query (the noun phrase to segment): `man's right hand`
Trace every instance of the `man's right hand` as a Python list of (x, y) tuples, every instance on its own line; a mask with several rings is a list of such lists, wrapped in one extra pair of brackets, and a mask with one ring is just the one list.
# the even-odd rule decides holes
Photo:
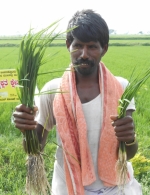
[(39, 109), (36, 107), (34, 107), (33, 111), (31, 108), (24, 106), (26, 105), (21, 104), (21, 105), (16, 106), (15, 110), (13, 114), (15, 127), (19, 129), (20, 129), (20, 131), (24, 132), (24, 130), (34, 130), (36, 128), (37, 124), (36, 120), (35, 122), (35, 117), (36, 111)]

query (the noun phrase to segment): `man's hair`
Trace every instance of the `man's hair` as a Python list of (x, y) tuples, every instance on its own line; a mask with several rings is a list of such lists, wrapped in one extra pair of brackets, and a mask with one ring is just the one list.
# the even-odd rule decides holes
[(70, 20), (68, 24), (67, 30), (68, 30), (74, 27), (78, 27), (68, 32), (66, 37), (69, 42), (72, 43), (73, 39), (76, 38), (83, 42), (95, 41), (99, 41), (103, 49), (103, 47), (107, 44), (108, 46), (109, 38), (109, 30), (107, 24), (103, 18), (102, 19), (101, 15), (93, 11), (94, 10), (86, 9), (88, 10), (77, 11)]

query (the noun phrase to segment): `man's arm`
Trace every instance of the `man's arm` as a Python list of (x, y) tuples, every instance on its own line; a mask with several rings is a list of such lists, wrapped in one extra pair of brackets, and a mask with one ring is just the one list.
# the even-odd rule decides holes
[(113, 121), (112, 125), (113, 125), (115, 132), (116, 137), (118, 141), (122, 141), (126, 143), (127, 160), (133, 158), (136, 153), (138, 149), (138, 144), (136, 140), (134, 143), (135, 137), (135, 129), (134, 122), (132, 116), (132, 114), (133, 110), (127, 110), (126, 112), (126, 116), (120, 119), (117, 118), (117, 116), (111, 116), (111, 118)]

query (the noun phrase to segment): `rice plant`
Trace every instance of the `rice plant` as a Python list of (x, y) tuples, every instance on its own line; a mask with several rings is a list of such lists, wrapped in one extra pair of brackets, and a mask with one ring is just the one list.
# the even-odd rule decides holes
[[(150, 68), (146, 69), (148, 70), (142, 72), (135, 77), (133, 76), (134, 70), (131, 76), (130, 82), (127, 86), (124, 92), (119, 100), (118, 113), (118, 118), (121, 118), (126, 116), (126, 110), (129, 104), (132, 99), (136, 94), (139, 90), (141, 86), (145, 83), (150, 76)], [(125, 142), (120, 141), (119, 146), (118, 160), (116, 164), (117, 175), (118, 185), (121, 190), (124, 190), (124, 187), (127, 181), (128, 170), (127, 169), (127, 157), (126, 153)]]
[[(54, 36), (54, 32), (57, 26), (58, 22), (59, 21), (53, 23), (46, 28), (36, 33), (33, 33), (33, 29), (30, 29), (29, 31), (23, 38), (20, 45), (19, 58), (19, 67), (17, 68), (18, 76), (18, 80), (19, 84), (17, 88), (17, 92), (21, 103), (29, 107), (33, 110), (34, 104), (34, 99), (35, 91), (39, 69), (42, 65), (46, 63), (48, 59), (44, 55), (47, 48), (54, 39), (60, 35), (60, 33), (56, 33)], [(45, 195), (49, 194), (50, 190), (50, 186), (46, 176), (46, 174), (44, 166), (44, 162), (42, 154), (42, 149), (37, 136), (36, 131), (32, 130), (30, 131), (25, 130), (24, 135), (26, 154), (27, 152), (27, 170), (26, 187), (26, 191), (28, 195), (34, 194)]]

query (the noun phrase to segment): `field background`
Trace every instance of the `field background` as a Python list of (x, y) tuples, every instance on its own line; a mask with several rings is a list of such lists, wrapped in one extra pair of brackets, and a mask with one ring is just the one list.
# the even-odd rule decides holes
[[(0, 103), (0, 195), (23, 195), (25, 194), (24, 190), (26, 173), (26, 168), (25, 163), (27, 159), (22, 147), (22, 134), (14, 126), (11, 120), (12, 113), (15, 107), (18, 103)], [(112, 72), (115, 76), (121, 76), (130, 80), (130, 76), (134, 68), (136, 67), (136, 75), (150, 66), (150, 36), (140, 35), (142, 36), (122, 36), (114, 35), (110, 37), (109, 50), (102, 60), (105, 64)], [(132, 160), (135, 173), (135, 177), (139, 180), (143, 188), (143, 195), (150, 195), (150, 99), (150, 78), (135, 97), (136, 105), (136, 111), (133, 116), (135, 123), (137, 137), (139, 144), (139, 150), (137, 155)], [(64, 68), (64, 69), (70, 64), (70, 57), (68, 51), (65, 46), (65, 39), (58, 39), (53, 42), (51, 46), (47, 50), (46, 55), (49, 55), (51, 60), (48, 63), (41, 67), (40, 72), (50, 71), (55, 69)], [(0, 39), (0, 69), (12, 68), (16, 68), (18, 64), (19, 45), (21, 40), (17, 37), (4, 37)], [(45, 163), (49, 181), (51, 181), (53, 169), (53, 163), (56, 146), (52, 144), (52, 140), (55, 139), (55, 129), (50, 132), (48, 139), (48, 143), (45, 149), (45, 152), (50, 158), (45, 157)], [(38, 86), (40, 90), (47, 81), (57, 77), (59, 77), (63, 74), (61, 72), (38, 77)]]

